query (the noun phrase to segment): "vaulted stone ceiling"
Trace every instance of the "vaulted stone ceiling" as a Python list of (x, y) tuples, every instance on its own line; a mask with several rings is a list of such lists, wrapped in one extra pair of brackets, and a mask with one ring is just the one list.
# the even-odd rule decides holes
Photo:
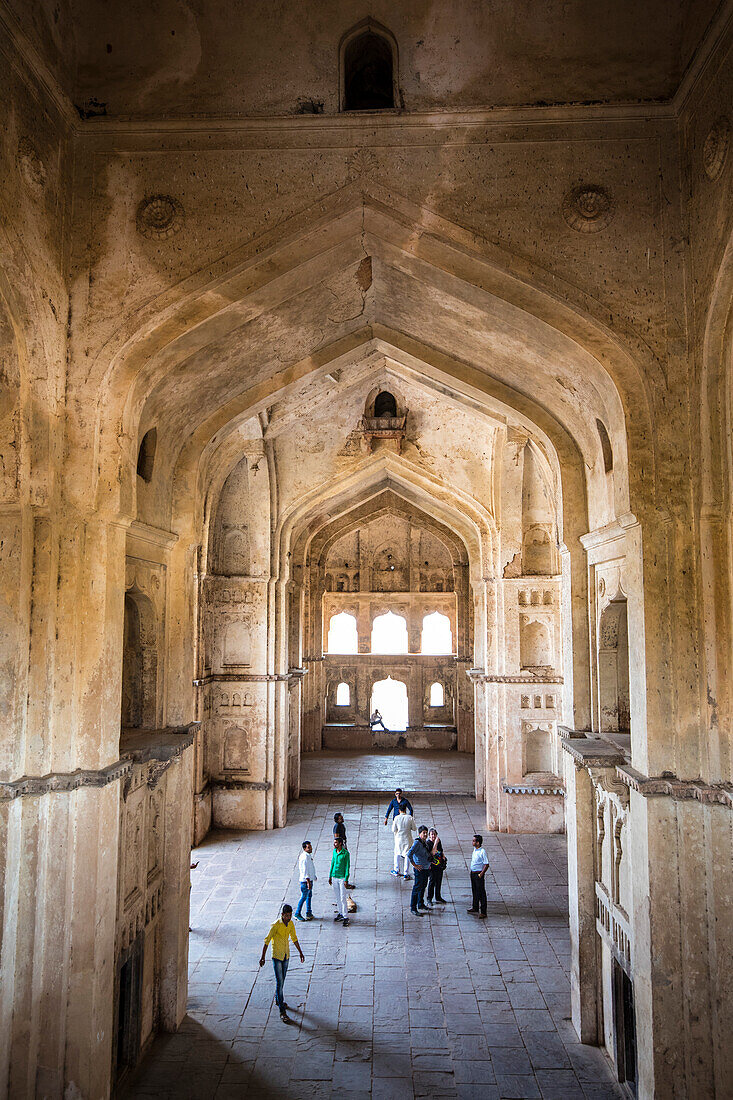
[(330, 115), (338, 110), (338, 46), (343, 33), (367, 15), (385, 23), (396, 36), (400, 51), (400, 85), (407, 110), (668, 99), (674, 94), (718, 6), (718, 0), (622, 0), (608, 5), (582, 0), (479, 0), (459, 6), (436, 0), (373, 1), (366, 8), (360, 0), (325, 0), (309, 7), (307, 21), (303, 19), (303, 4), (289, 0), (269, 4), (259, 0), (172, 0), (101, 3), (97, 0), (10, 0), (24, 26), (31, 21), (48, 64), (80, 111), (133, 118), (293, 114), (312, 104)]

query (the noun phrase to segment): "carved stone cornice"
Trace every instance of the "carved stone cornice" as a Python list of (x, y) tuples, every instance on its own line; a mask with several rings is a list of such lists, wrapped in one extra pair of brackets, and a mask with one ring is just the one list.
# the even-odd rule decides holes
[(193, 686), (197, 687), (220, 682), (275, 682), (290, 681), (296, 674), (305, 675), (308, 670), (290, 670), (286, 673), (273, 674), (255, 673), (224, 673), (208, 674), (201, 678), (192, 681)]
[(122, 758), (102, 769), (80, 769), (67, 773), (48, 773), (43, 776), (25, 776), (13, 782), (0, 782), (0, 802), (11, 801), (18, 797), (44, 795), (49, 793), (70, 792), (83, 787), (101, 788), (124, 777), (132, 770), (133, 762), (130, 758)]
[(485, 672), (479, 669), (474, 668), (466, 670), (466, 674), (473, 683), (484, 683), (511, 684), (531, 686), (537, 684), (563, 684), (563, 677), (557, 674), (551, 673), (544, 675), (535, 674), (515, 675), (503, 675), (495, 673)]
[(83, 787), (100, 788), (129, 777), (134, 765), (152, 761), (165, 766), (152, 768), (148, 781), (153, 787), (171, 761), (192, 744), (199, 723), (193, 723), (188, 726), (123, 735), (120, 746), (123, 751), (118, 761), (99, 769), (80, 769), (67, 773), (49, 773), (43, 776), (25, 776), (11, 782), (0, 782), (0, 802), (10, 801), (19, 797), (44, 795), (50, 793), (67, 793)]
[(646, 798), (659, 797), (670, 797), (676, 800), (695, 800), (705, 804), (718, 804), (733, 809), (733, 788), (728, 784), (716, 783), (709, 784), (701, 780), (683, 780), (670, 773), (655, 777), (648, 777), (628, 765), (620, 765), (615, 768), (618, 779), (622, 784)]

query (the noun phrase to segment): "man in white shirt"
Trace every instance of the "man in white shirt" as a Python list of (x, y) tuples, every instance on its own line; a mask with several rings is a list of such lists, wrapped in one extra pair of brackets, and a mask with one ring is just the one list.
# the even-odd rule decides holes
[(478, 914), (484, 920), (487, 915), (487, 898), (484, 877), (488, 867), (488, 858), (482, 844), (482, 837), (479, 833), (473, 836), (473, 849), (470, 868), (470, 876), (472, 892), (472, 906), (466, 912)]
[[(312, 912), (312, 893), (313, 885), (317, 878), (312, 853), (312, 844), (308, 841), (303, 841), (302, 850), (298, 861), (301, 896), (294, 915), (295, 919), (301, 921), (314, 919)], [(306, 916), (302, 917), (302, 911), (304, 903), (306, 907)]]

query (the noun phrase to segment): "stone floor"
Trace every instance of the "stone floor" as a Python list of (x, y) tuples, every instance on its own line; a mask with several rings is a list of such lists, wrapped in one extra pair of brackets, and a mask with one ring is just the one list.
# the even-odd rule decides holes
[(408, 750), (401, 752), (375, 751), (366, 752), (339, 750), (303, 754), (301, 761), (301, 789), (304, 795), (327, 792), (380, 792), (391, 795), (398, 784), (409, 794), (414, 791), (456, 793), (471, 796), (474, 792), (474, 755), (469, 753)]
[[(271, 832), (211, 834), (193, 856), (199, 867), (192, 871), (189, 1012), (178, 1034), (158, 1038), (128, 1089), (129, 1097), (196, 1098), (289, 1098), (408, 1100), (413, 1097), (538, 1098), (549, 1100), (598, 1100), (622, 1095), (600, 1050), (580, 1045), (569, 1021), (565, 837), (487, 834), (489, 919), (483, 922), (465, 912), (470, 899), (466, 862), (473, 830), (481, 827), (485, 809), (471, 798), (415, 799), (417, 819), (438, 826), (449, 862), (443, 888), (449, 904), (422, 918), (409, 914), (409, 883), (390, 876), (393, 837), (383, 823), (384, 799), (366, 798), (310, 798), (291, 804), (287, 828)], [(285, 1026), (273, 1004), (274, 981), (269, 957), (264, 970), (257, 966), (263, 938), (285, 899), (294, 904), (299, 894), (294, 873), (301, 840), (313, 841), (318, 881), (314, 894), (315, 921), (295, 926), (307, 960), (301, 965), (294, 951), (285, 990), (294, 1023)], [(333, 813), (339, 808), (345, 813), (358, 909), (348, 930), (333, 922), (332, 898), (327, 883)]]

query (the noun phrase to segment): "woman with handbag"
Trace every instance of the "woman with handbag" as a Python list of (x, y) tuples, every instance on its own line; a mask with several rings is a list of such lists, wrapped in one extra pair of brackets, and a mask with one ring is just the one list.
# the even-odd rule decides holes
[(427, 892), (427, 901), (430, 905), (435, 899), (435, 903), (446, 904), (446, 899), (442, 898), (441, 890), (443, 875), (448, 862), (444, 852), (436, 828), (430, 828), (428, 836), (428, 845), (433, 849), (433, 857), (429, 872)]

